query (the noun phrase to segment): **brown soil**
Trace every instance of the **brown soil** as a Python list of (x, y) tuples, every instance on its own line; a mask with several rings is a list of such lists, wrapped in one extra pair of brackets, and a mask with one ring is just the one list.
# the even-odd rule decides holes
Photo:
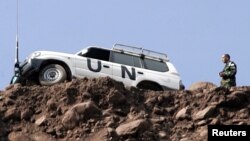
[(207, 124), (228, 124), (239, 125), (250, 124), (250, 87), (236, 87), (229, 90), (219, 87), (196, 89), (197, 90), (171, 91), (161, 91), (161, 92), (141, 90), (134, 88), (126, 88), (120, 83), (108, 78), (100, 78), (98, 79), (76, 79), (71, 82), (67, 82), (51, 86), (41, 86), (37, 85), (31, 86), (22, 86), (19, 84), (8, 86), (5, 91), (0, 91), (0, 141), (10, 140), (11, 141), (117, 141), (187, 141), (185, 140), (203, 141), (207, 140)]

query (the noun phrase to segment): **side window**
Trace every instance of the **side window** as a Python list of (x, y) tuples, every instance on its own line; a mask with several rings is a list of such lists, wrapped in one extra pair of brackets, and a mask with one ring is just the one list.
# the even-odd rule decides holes
[(142, 67), (141, 62), (141, 61), (140, 57), (136, 56), (133, 56), (134, 66), (140, 68)]
[(169, 69), (167, 65), (166, 64), (166, 63), (150, 59), (145, 58), (144, 61), (144, 65), (146, 69), (157, 71), (162, 72), (167, 72)]
[(109, 61), (110, 51), (102, 49), (94, 48), (89, 48), (88, 52), (82, 56), (84, 56), (90, 58), (98, 59), (100, 60)]
[(112, 55), (113, 59), (113, 62), (126, 65), (133, 66), (133, 57), (129, 55), (119, 53), (115, 52), (113, 52), (113, 57)]

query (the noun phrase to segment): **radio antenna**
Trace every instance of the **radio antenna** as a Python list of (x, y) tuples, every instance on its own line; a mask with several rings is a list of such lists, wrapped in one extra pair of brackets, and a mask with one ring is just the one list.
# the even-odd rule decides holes
[(20, 82), (19, 81), (21, 72), (20, 72), (19, 57), (19, 49), (18, 36), (19, 28), (18, 30), (19, 22), (18, 24), (19, 20), (19, 0), (16, 0), (16, 48), (15, 57), (14, 72), (14, 76), (12, 77), (11, 84), (16, 83)]
[(17, 21), (16, 28), (16, 52), (15, 65), (16, 67), (16, 63), (18, 66), (19, 62), (19, 51), (18, 48), (19, 50), (18, 38), (18, 34), (19, 30), (18, 32), (19, 28), (18, 30), (19, 22), (18, 24), (19, 20), (19, 8), (18, 4), (19, 6), (18, 0), (16, 2), (16, 23)]

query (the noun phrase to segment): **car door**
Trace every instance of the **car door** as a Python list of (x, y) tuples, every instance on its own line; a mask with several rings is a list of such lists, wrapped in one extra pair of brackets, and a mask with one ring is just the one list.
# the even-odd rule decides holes
[(108, 50), (101, 49), (97, 48), (89, 48), (87, 53), (81, 56), (76, 57), (75, 63), (76, 67), (76, 75), (79, 77), (86, 77), (91, 78), (104, 77), (108, 76), (108, 77), (112, 78), (112, 64), (113, 63), (109, 62), (110, 51)]
[(141, 58), (126, 54), (125, 54), (118, 52), (112, 52), (112, 59), (111, 59), (113, 63), (113, 79), (123, 82), (125, 86), (135, 86), (136, 82), (137, 79), (143, 75), (143, 73), (142, 69), (139, 68), (141, 65), (140, 59)]

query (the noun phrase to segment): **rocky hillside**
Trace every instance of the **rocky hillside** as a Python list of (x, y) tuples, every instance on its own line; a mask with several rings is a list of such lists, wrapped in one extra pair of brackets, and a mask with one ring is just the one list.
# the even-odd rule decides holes
[(98, 79), (78, 79), (52, 86), (22, 86), (18, 84), (9, 86), (5, 90), (0, 92), (0, 141), (100, 141), (190, 141), (203, 141), (207, 140), (207, 124), (229, 124), (237, 125), (250, 124), (250, 87), (237, 87), (230, 90), (204, 83), (197, 83), (192, 89), (183, 91), (168, 91), (160, 92), (139, 90), (135, 88), (126, 88), (121, 84), (109, 78), (102, 78)]

